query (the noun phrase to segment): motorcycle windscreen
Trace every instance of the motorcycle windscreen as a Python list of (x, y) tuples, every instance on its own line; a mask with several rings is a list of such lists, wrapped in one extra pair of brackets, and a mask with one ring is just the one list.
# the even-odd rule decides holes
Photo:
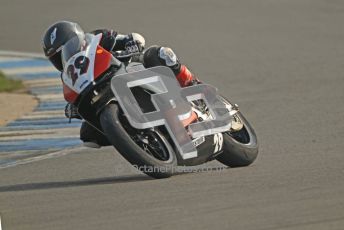
[(66, 42), (62, 49), (61, 55), (62, 61), (63, 66), (65, 66), (69, 59), (73, 56), (81, 51), (82, 47), (86, 45), (86, 41), (84, 39), (80, 39), (80, 37), (76, 36)]

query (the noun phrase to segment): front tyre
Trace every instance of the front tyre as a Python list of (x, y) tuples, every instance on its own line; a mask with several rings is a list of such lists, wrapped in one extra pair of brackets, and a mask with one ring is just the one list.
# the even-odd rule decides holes
[(109, 141), (119, 152), (119, 153), (135, 167), (146, 174), (157, 179), (170, 177), (173, 173), (173, 171), (177, 164), (177, 161), (175, 153), (172, 147), (163, 135), (157, 130), (143, 130), (140, 132), (129, 134), (122, 124), (119, 118), (119, 109), (117, 104), (110, 104), (100, 113), (100, 122), (104, 132)]

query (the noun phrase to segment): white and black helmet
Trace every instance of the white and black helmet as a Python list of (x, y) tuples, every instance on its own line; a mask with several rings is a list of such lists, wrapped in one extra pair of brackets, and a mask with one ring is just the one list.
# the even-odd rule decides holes
[(59, 71), (63, 71), (63, 67), (61, 57), (61, 51), (64, 44), (71, 39), (77, 36), (79, 39), (83, 39), (85, 35), (84, 32), (78, 24), (73, 22), (65, 21), (59, 21), (49, 27), (46, 31), (43, 38), (43, 48), (45, 55)]

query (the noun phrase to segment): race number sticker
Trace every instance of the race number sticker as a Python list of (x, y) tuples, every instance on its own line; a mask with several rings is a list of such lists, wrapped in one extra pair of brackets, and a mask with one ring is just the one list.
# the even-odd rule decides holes
[(214, 149), (214, 153), (219, 152), (221, 149), (222, 151), (223, 143), (223, 135), (222, 133), (218, 133), (214, 135), (214, 143), (215, 147)]
[(80, 76), (86, 73), (88, 69), (90, 61), (89, 58), (88, 58), (84, 56), (80, 56), (75, 59), (74, 64), (69, 65), (67, 68), (67, 73), (68, 77), (72, 79), (72, 85), (74, 86), (76, 82), (79, 77)]

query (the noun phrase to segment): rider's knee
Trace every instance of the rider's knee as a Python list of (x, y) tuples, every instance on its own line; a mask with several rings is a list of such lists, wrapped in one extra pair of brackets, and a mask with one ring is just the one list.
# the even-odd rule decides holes
[(166, 66), (171, 68), (175, 74), (178, 74), (180, 70), (180, 64), (178, 59), (176, 55), (171, 48), (166, 47), (152, 46), (145, 50), (143, 58), (144, 58), (144, 66), (148, 68), (156, 66)]

